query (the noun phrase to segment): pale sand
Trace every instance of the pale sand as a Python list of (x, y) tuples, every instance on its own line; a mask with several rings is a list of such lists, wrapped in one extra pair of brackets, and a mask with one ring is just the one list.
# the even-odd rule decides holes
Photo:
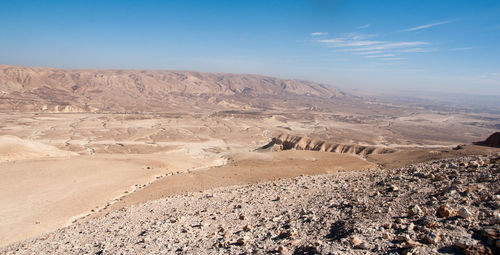
[(153, 155), (112, 155), (74, 156), (70, 158), (53, 158), (33, 160), (26, 160), (0, 163), (0, 220), (0, 245), (4, 245), (12, 242), (21, 240), (54, 230), (66, 224), (70, 223), (75, 216), (85, 215), (95, 209), (104, 207), (115, 198), (131, 191), (148, 183), (157, 177), (168, 173), (220, 164), (219, 160), (208, 158), (202, 159), (191, 157), (183, 153), (174, 153)]
[(0, 162), (13, 161), (17, 160), (30, 159), (44, 158), (49, 157), (66, 157), (77, 155), (76, 153), (61, 150), (53, 146), (48, 145), (38, 142), (30, 140), (20, 139), (19, 137), (8, 135), (0, 136)]

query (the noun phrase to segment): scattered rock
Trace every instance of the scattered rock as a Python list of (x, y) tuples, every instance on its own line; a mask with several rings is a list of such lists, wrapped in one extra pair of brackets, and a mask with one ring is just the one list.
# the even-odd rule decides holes
[(477, 243), (477, 241), (467, 238), (460, 238), (455, 244), (455, 246), (459, 249), (465, 250), (466, 249), (470, 247), (472, 247), (476, 245)]
[(390, 185), (388, 189), (388, 191), (392, 192), (396, 192), (400, 190), (399, 189), (398, 187), (394, 185)]
[(243, 238), (238, 239), (236, 243), (239, 245), (243, 245), (247, 243), (250, 239), (250, 237), (245, 235), (246, 236), (241, 237)]
[(418, 205), (414, 205), (409, 208), (408, 213), (411, 216), (416, 216), (421, 214), (422, 212), (421, 208)]
[(428, 244), (437, 244), (440, 240), (439, 234), (438, 236), (437, 234), (430, 232), (432, 233), (427, 234), (424, 239), (424, 242)]
[(426, 216), (420, 220), (421, 224), (427, 228), (432, 228), (436, 225), (436, 221), (431, 217), (430, 216)]
[(371, 249), (369, 244), (367, 242), (363, 242), (358, 246), (357, 247), (357, 248), (365, 250), (367, 250)]
[(494, 224), (500, 224), (500, 212), (495, 212), (493, 216), (492, 224), (493, 223)]
[(278, 252), (282, 254), (287, 252), (289, 250), (287, 248), (283, 246), (279, 246), (277, 250)]
[(458, 211), (457, 215), (462, 218), (466, 219), (472, 217), (472, 215), (467, 208), (463, 207)]
[(421, 244), (420, 243), (413, 240), (408, 240), (403, 246), (403, 248), (415, 248), (421, 246), (423, 245)]
[(357, 247), (363, 242), (357, 237), (355, 236), (351, 238), (351, 243), (353, 247)]
[(453, 216), (453, 212), (451, 208), (447, 205), (444, 205), (440, 206), (437, 210), (438, 214), (442, 217), (446, 217), (445, 218)]
[(278, 236), (283, 239), (284, 238), (289, 238), (296, 235), (297, 233), (298, 232), (294, 229), (290, 229), (290, 230), (283, 232)]
[[(0, 254), (30, 254), (34, 250), (42, 254), (58, 254), (121, 253), (246, 254), (272, 252), (292, 254), (318, 254), (361, 253), (390, 254), (395, 251), (400, 251), (404, 254), (436, 254), (442, 251), (456, 251), (468, 254), (498, 254), (500, 223), (498, 187), (500, 187), (500, 160), (497, 155), (434, 161), (396, 169), (365, 171), (354, 171), (329, 175), (306, 176), (250, 185), (220, 188), (204, 192), (169, 197), (111, 212), (105, 215), (76, 223), (47, 235), (0, 248)], [(489, 182), (480, 182), (486, 175)], [(443, 177), (432, 179), (432, 174)]]

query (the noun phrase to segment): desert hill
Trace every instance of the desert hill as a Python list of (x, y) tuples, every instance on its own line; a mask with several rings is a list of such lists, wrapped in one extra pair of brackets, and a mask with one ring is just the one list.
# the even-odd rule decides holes
[(132, 70), (71, 70), (48, 68), (9, 66), (0, 66), (0, 110), (17, 111), (85, 112), (126, 112), (182, 110), (221, 108), (235, 109), (253, 107), (263, 107), (274, 102), (303, 97), (310, 101), (311, 97), (325, 100), (343, 95), (337, 90), (325, 85), (306, 81), (288, 80), (258, 75), (209, 73), (186, 71), (154, 71)]
[(500, 132), (496, 132), (491, 135), (485, 140), (483, 141), (477, 142), (474, 144), (480, 145), (492, 147), (495, 147), (500, 148)]
[(262, 150), (269, 149), (267, 150), (275, 151), (288, 150), (292, 149), (299, 150), (306, 150), (327, 152), (331, 152), (343, 154), (345, 153), (350, 154), (365, 156), (371, 154), (381, 154), (390, 153), (394, 152), (394, 150), (382, 147), (369, 146), (365, 146), (353, 144), (340, 144), (307, 137), (291, 135), (287, 134), (280, 134), (279, 136), (272, 138), (271, 142), (260, 148)]

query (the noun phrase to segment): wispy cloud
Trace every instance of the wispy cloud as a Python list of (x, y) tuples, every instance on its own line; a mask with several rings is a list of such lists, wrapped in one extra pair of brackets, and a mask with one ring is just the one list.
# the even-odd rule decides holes
[(431, 51), (429, 48), (430, 43), (425, 41), (401, 41), (379, 40), (367, 39), (372, 37), (376, 37), (379, 35), (360, 34), (362, 33), (353, 32), (355, 33), (348, 33), (329, 38), (327, 37), (312, 39), (316, 42), (331, 48), (335, 48), (335, 52), (343, 52), (348, 53), (369, 59), (389, 61), (401, 61), (407, 59), (401, 56), (405, 54), (427, 52)]
[(453, 48), (449, 50), (451, 51), (464, 51), (476, 49), (479, 47), (457, 47), (459, 48)]
[(428, 45), (429, 43), (428, 42), (418, 41), (409, 41), (405, 42), (385, 42), (378, 45), (367, 47), (352, 48), (339, 50), (339, 51), (348, 52), (370, 51), (388, 50), (392, 50), (395, 49), (401, 50), (401, 48), (405, 48), (419, 46)]
[(375, 45), (380, 44), (385, 42), (381, 41), (377, 41), (357, 40), (348, 40), (341, 38), (335, 38), (331, 39), (317, 40), (318, 42), (327, 44), (328, 45), (334, 47), (357, 47)]
[(328, 44), (332, 44), (337, 45), (341, 43), (344, 43), (345, 41), (345, 39), (339, 38), (335, 38), (331, 39), (325, 39), (317, 40), (317, 42)]
[(384, 54), (380, 55), (371, 55), (363, 56), (366, 58), (381, 58), (394, 57), (397, 55), (395, 54)]
[(401, 31), (405, 32), (416, 31), (425, 29), (441, 25), (448, 24), (453, 22), (453, 20), (445, 20), (447, 21), (443, 21), (434, 23), (426, 24), (414, 27), (407, 29)]
[(381, 60), (388, 61), (397, 61), (406, 60), (406, 58), (398, 57), (393, 57), (389, 58), (380, 58)]
[(314, 32), (309, 35), (313, 36), (317, 36), (328, 35), (328, 33), (326, 32)]
[(355, 52), (352, 54), (359, 55), (366, 55), (381, 54), (385, 52), (383, 51), (368, 51), (364, 52)]
[(416, 48), (406, 48), (408, 49), (404, 49), (396, 50), (396, 52), (401, 53), (421, 53), (434, 51), (432, 49)]
[(366, 25), (359, 26), (358, 29), (365, 29), (372, 26), (370, 25), (372, 24), (364, 24)]

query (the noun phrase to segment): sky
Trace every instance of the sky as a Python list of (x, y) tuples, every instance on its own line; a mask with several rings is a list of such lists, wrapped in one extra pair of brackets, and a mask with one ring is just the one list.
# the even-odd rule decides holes
[(210, 72), (250, 73), (327, 83), (338, 87), (374, 91), (421, 91), (500, 95), (500, 1), (494, 0), (469, 1), (453, 0), (360, 1), (356, 0), (262, 1), (191, 1), (128, 0), (111, 1), (0, 0), (0, 64), (81, 69), (92, 68), (192, 70)]

